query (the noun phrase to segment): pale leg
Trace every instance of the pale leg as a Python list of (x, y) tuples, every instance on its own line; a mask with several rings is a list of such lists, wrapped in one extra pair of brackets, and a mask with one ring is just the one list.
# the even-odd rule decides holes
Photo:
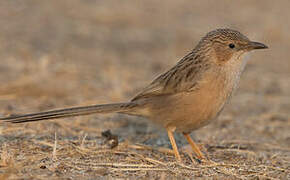
[(173, 129), (167, 128), (167, 130), (168, 136), (172, 146), (175, 156), (178, 161), (181, 161), (181, 159), (180, 155), (178, 151), (178, 148), (175, 141), (173, 133), (174, 131), (171, 130)]
[(192, 149), (196, 154), (198, 159), (204, 159), (204, 155), (203, 154), (200, 150), (199, 148), (194, 142), (191, 138), (189, 134), (190, 133), (183, 133), (184, 137), (186, 138)]

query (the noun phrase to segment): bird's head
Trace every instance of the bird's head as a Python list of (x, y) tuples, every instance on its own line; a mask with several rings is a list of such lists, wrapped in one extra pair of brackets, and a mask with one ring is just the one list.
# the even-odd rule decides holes
[(245, 53), (253, 50), (260, 49), (264, 49), (268, 48), (266, 45), (261, 43), (252, 41), (244, 35), (238, 31), (230, 29), (217, 29), (208, 33), (207, 33), (205, 37), (203, 37), (198, 46), (197, 46), (200, 51), (206, 51), (210, 56), (214, 56), (217, 64), (223, 64), (228, 62), (232, 60), (240, 60), (240, 56)]

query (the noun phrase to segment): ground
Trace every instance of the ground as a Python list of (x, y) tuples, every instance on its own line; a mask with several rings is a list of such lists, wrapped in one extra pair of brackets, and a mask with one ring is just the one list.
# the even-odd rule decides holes
[(209, 31), (221, 27), (227, 27), (239, 30), (253, 40), (267, 44), (269, 49), (252, 53), (247, 67), (241, 79), (239, 89), (218, 119), (209, 125), (192, 133), (192, 136), (206, 154), (208, 161), (198, 162), (190, 151), (186, 142), (180, 135), (175, 135), (182, 153), (182, 163), (177, 162), (169, 149), (170, 145), (165, 130), (155, 126), (145, 119), (115, 114), (107, 115), (97, 115), (23, 124), (0, 124), (0, 179), (96, 179), (104, 177), (108, 179), (118, 178), (131, 179), (139, 178), (150, 179), (290, 179), (290, 66), (289, 1), (242, 1), (238, 2), (226, 1), (177, 1), (171, 0), (165, 1), (96, 1), (92, 0), (80, 1), (75, 0), (65, 1), (52, 0), (39, 2), (35, 0), (19, 1), (1, 0), (0, 5), (0, 112), (1, 116), (34, 112), (73, 106), (127, 101), (151, 81), (156, 76), (172, 66), (198, 43), (199, 39)]

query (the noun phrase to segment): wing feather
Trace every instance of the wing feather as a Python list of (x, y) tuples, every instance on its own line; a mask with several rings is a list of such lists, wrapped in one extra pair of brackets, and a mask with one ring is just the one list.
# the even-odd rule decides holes
[(205, 61), (204, 57), (201, 56), (192, 51), (178, 62), (177, 64), (168, 71), (162, 74), (155, 79), (153, 81), (150, 85), (145, 88), (131, 100), (133, 101), (154, 96), (159, 96), (182, 92), (187, 91), (192, 91), (198, 87), (198, 82), (200, 79), (200, 72), (209, 69), (209, 64)]

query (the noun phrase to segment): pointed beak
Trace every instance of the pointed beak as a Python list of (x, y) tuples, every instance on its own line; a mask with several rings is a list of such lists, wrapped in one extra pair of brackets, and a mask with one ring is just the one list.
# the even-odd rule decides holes
[(265, 44), (257, 42), (250, 41), (247, 46), (248, 51), (249, 50), (262, 49), (266, 49), (269, 47), (265, 45)]

